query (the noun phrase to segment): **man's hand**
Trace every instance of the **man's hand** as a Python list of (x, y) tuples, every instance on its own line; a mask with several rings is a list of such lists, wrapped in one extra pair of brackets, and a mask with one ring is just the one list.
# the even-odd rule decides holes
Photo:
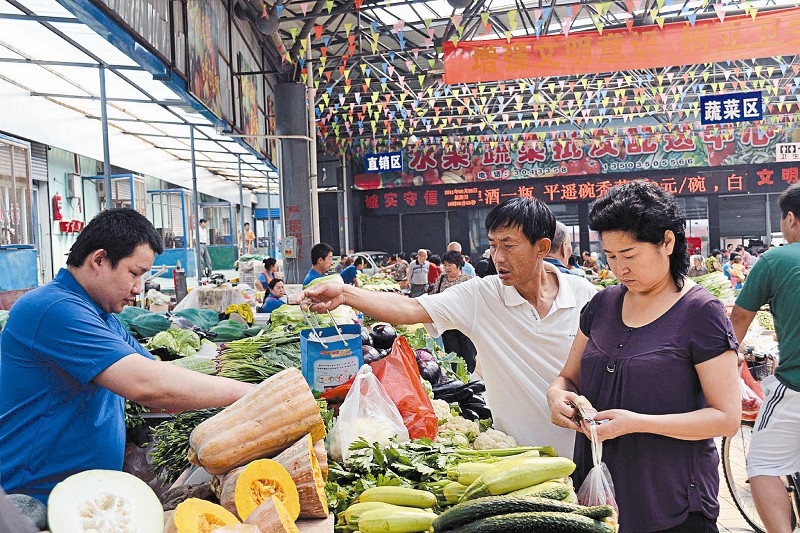
[(345, 294), (344, 296), (345, 285), (341, 283), (328, 282), (326, 283), (321, 283), (304, 290), (297, 294), (295, 302), (300, 304), (305, 309), (309, 309), (314, 312), (319, 313), (324, 313), (345, 304)]

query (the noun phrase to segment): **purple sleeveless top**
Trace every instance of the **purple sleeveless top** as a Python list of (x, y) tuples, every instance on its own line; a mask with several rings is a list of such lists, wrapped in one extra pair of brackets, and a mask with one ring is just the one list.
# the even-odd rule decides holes
[[(738, 346), (723, 304), (701, 286), (693, 287), (661, 317), (643, 327), (629, 328), (622, 321), (622, 302), (627, 289), (621, 285), (601, 290), (582, 311), (580, 329), (589, 339), (581, 360), (580, 391), (598, 410), (623, 409), (645, 414), (667, 414), (689, 412), (707, 407), (695, 366)], [(686, 441), (653, 434), (636, 433), (603, 442), (603, 460), (609, 468), (615, 487), (620, 514), (620, 533), (639, 533), (659, 531), (673, 527), (685, 521), (689, 512), (701, 512), (710, 519), (718, 518), (718, 455), (714, 440)], [(578, 468), (573, 475), (577, 488), (592, 467), (590, 440), (577, 435), (574, 458)]]

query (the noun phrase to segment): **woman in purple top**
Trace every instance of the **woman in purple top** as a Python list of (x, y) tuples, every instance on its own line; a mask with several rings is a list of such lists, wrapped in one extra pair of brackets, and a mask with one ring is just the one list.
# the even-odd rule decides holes
[[(734, 434), (739, 427), (741, 406), (737, 369), (736, 340), (722, 303), (685, 276), (688, 266), (685, 219), (675, 199), (655, 184), (638, 181), (613, 188), (593, 205), (589, 220), (591, 229), (599, 232), (611, 269), (622, 284), (602, 290), (586, 307), (566, 365), (547, 393), (554, 423), (590, 435), (587, 423), (575, 424), (572, 403), (583, 394), (598, 411), (597, 437), (603, 442), (603, 457), (614, 482), (619, 509), (620, 533), (660, 532), (717, 532), (718, 457), (713, 437)], [(579, 486), (593, 465), (589, 438), (577, 438), (575, 448), (575, 485)]]

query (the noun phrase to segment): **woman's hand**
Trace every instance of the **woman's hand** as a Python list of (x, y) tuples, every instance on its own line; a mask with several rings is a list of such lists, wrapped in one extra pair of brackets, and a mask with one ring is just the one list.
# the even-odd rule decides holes
[[(636, 428), (641, 415), (627, 410), (615, 409), (600, 412), (595, 416), (597, 436), (600, 442), (616, 438), (630, 433), (641, 432)], [(591, 433), (589, 428), (589, 424), (585, 422), (581, 424), (581, 429), (586, 436), (591, 440)]]
[(578, 411), (572, 406), (579, 396), (575, 392), (554, 388), (550, 388), (547, 394), (547, 398), (551, 411), (551, 422), (555, 425), (580, 432), (583, 428), (574, 421)]

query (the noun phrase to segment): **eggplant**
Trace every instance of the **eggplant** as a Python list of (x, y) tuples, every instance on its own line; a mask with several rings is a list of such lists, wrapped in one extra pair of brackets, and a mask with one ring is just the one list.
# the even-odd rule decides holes
[(458, 402), (463, 402), (473, 397), (474, 393), (469, 389), (467, 385), (460, 381), (455, 380), (444, 384), (436, 385), (432, 387), (434, 398), (443, 400), (449, 403)]
[(362, 346), (371, 346), (373, 345), (372, 338), (371, 336), (368, 328), (362, 326), (361, 329), (361, 333), (360, 331), (361, 336)]
[(486, 390), (485, 382), (481, 380), (477, 380), (471, 382), (466, 385), (475, 394), (479, 394), (485, 392)]
[(430, 351), (423, 349), (415, 350), (415, 356), (418, 363), (423, 362), (430, 362), (428, 361), (436, 362), (436, 358)]
[(391, 350), (389, 349), (378, 349), (379, 357), (379, 359), (382, 359), (388, 356), (391, 352)]
[(363, 363), (368, 364), (373, 363), (379, 360), (381, 357), (378, 351), (372, 346), (362, 346)]
[(438, 383), (442, 372), (438, 364), (434, 361), (418, 361), (417, 363), (420, 374), (420, 376), (432, 385)]
[(397, 336), (396, 331), (390, 324), (384, 323), (374, 324), (371, 331), (372, 345), (379, 350), (383, 349), (390, 350)]
[(462, 403), (458, 404), (462, 411), (466, 410), (470, 411), (479, 417), (479, 419), (485, 419), (492, 418), (492, 413), (488, 406), (483, 402), (471, 402)]
[(445, 394), (459, 390), (465, 387), (467, 385), (461, 381), (457, 380), (448, 380), (450, 381), (436, 385), (432, 387), (434, 394), (441, 393)]

